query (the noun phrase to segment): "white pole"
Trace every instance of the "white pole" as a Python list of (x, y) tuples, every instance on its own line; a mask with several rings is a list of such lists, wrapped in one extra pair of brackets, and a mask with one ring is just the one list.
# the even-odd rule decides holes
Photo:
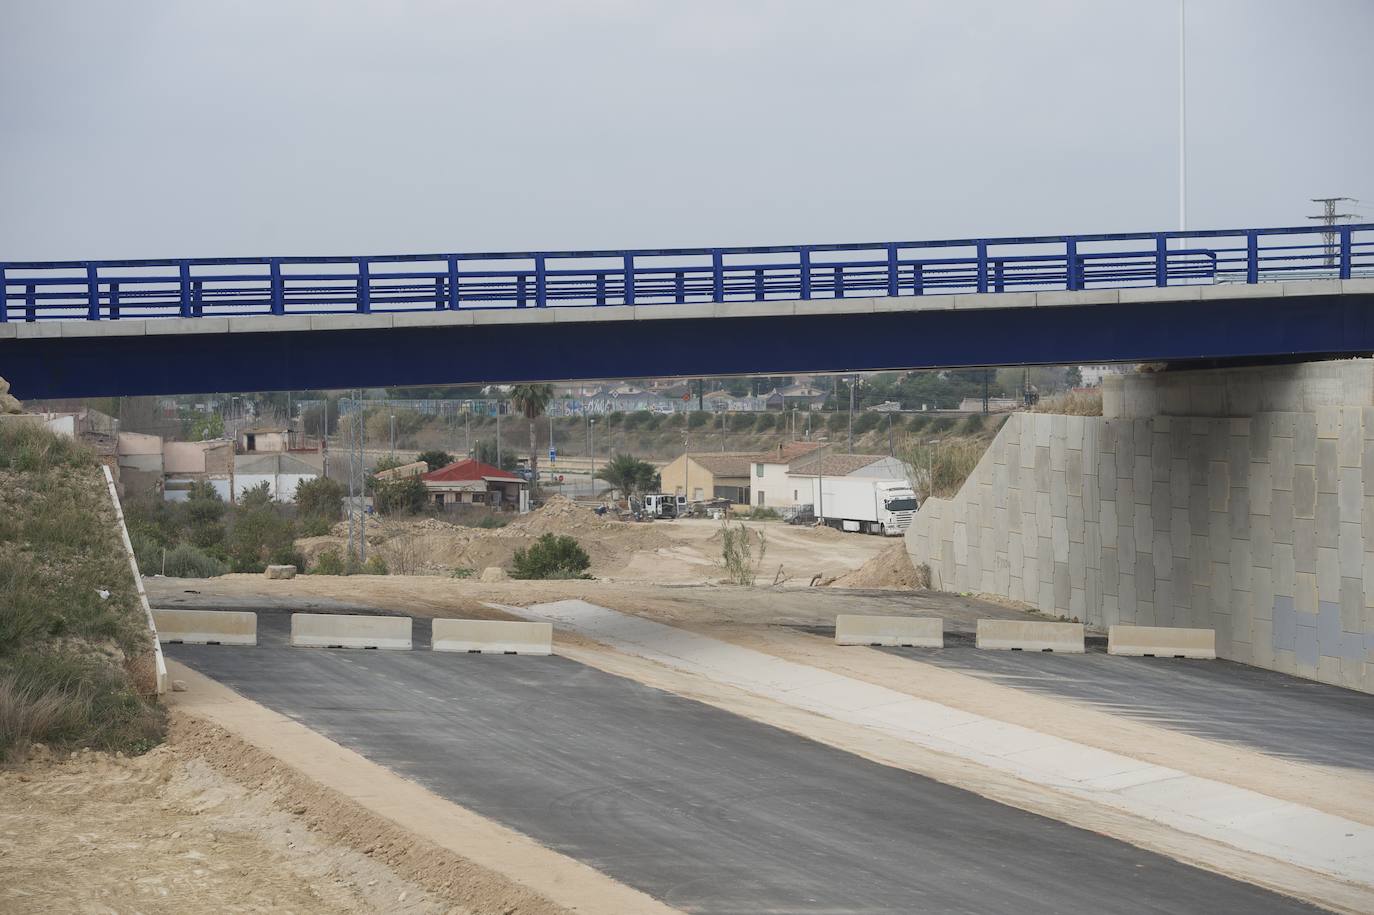
[(1187, 231), (1187, 174), (1186, 131), (1187, 127), (1186, 102), (1186, 0), (1179, 0), (1179, 165), (1179, 230)]

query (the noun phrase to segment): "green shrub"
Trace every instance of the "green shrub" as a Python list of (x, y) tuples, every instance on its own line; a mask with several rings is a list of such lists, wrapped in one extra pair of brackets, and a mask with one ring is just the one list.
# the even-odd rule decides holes
[(239, 498), (239, 505), (246, 509), (262, 508), (271, 505), (274, 501), (269, 482), (265, 480), (254, 486), (242, 491)]
[(985, 417), (981, 414), (970, 414), (964, 418), (958, 427), (958, 431), (963, 434), (977, 434), (983, 431), (985, 424)]
[(475, 576), (475, 570), (471, 568), (463, 567), (452, 569), (450, 577), (458, 579), (469, 579)]
[(781, 516), (776, 509), (769, 507), (756, 506), (751, 508), (747, 516), (752, 520), (778, 520)]
[(388, 567), (386, 561), (380, 556), (375, 554), (369, 557), (362, 567), (362, 574), (375, 575), (388, 575)]
[(295, 531), (293, 522), (279, 516), (271, 508), (241, 509), (235, 517), (228, 541), (227, 550), (231, 567), (234, 572), (262, 572), (267, 564), (299, 564), (299, 557), (294, 548)]
[[(169, 577), (190, 578), (209, 578), (224, 574), (227, 570), (226, 564), (189, 544), (183, 543), (166, 552), (165, 573)], [(162, 561), (159, 555), (157, 572), (162, 570)]]
[(0, 469), (29, 472), (82, 465), (92, 460), (92, 453), (85, 447), (68, 438), (54, 435), (44, 427), (23, 424), (0, 425)]
[(345, 492), (343, 484), (326, 476), (319, 476), (299, 483), (295, 493), (295, 502), (298, 514), (302, 518), (322, 519), (327, 522), (337, 521), (342, 513), (342, 503)]
[(303, 519), (299, 524), (299, 536), (306, 537), (326, 536), (331, 532), (332, 524), (325, 518), (318, 516), (311, 516)]
[(831, 414), (827, 420), (826, 427), (830, 433), (835, 433), (847, 430), (849, 422), (848, 413), (838, 411)]
[(861, 435), (873, 430), (881, 424), (885, 424), (885, 419), (882, 414), (871, 412), (864, 412), (856, 416), (853, 427), (855, 435)]
[(590, 558), (575, 539), (569, 536), (546, 533), (527, 549), (517, 549), (514, 555), (511, 577), (517, 579), (569, 579), (590, 577), (586, 572), (590, 565)]
[(482, 516), (470, 526), (485, 529), (495, 529), (504, 527), (509, 524), (511, 519), (507, 516), (492, 514), (486, 514)]
[[(766, 553), (766, 536), (762, 531), (752, 532), (741, 522), (732, 527), (727, 521), (722, 521), (721, 531), (722, 545), (722, 563), (730, 582), (741, 585), (752, 585)], [(755, 535), (758, 539), (758, 555), (754, 558), (752, 540)]]
[(340, 553), (332, 548), (321, 552), (316, 558), (315, 566), (309, 570), (311, 574), (328, 575), (341, 575), (345, 574), (344, 564)]
[(689, 414), (688, 424), (688, 428), (692, 430), (698, 429), (708, 424), (711, 418), (710, 414), (703, 411), (696, 411)]
[(405, 479), (375, 483), (373, 494), (374, 509), (383, 514), (416, 514), (423, 511), (428, 502), (428, 492), (423, 483), (418, 477), (409, 477)]
[(428, 467), (429, 471), (433, 472), (454, 462), (454, 457), (447, 452), (436, 449), (431, 449), (420, 453), (415, 460), (424, 462)]

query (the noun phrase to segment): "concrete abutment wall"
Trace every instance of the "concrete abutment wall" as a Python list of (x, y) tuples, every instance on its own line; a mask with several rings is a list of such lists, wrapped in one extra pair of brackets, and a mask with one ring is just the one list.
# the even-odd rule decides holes
[(1218, 656), (1374, 693), (1374, 360), (1347, 360), (1276, 367), (1140, 374), (1109, 379), (1102, 418), (1020, 413), (1010, 418), (955, 499), (926, 501), (906, 537), (912, 561), (930, 565), (933, 588), (996, 594), (1030, 603), (1042, 612), (1100, 627), (1122, 624), (1215, 629)]

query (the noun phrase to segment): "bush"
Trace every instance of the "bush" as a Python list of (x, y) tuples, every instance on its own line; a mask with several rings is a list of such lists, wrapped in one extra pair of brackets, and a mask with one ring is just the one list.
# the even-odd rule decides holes
[(527, 549), (517, 549), (514, 555), (511, 577), (524, 580), (537, 579), (577, 579), (590, 577), (586, 572), (590, 565), (590, 558), (575, 539), (569, 536), (546, 533)]
[(428, 501), (428, 492), (423, 483), (418, 477), (409, 477), (405, 479), (375, 483), (373, 490), (373, 500), (375, 509), (381, 514), (415, 514), (423, 511)]
[(828, 419), (826, 425), (829, 432), (836, 433), (842, 431), (847, 430), (849, 421), (847, 413), (838, 411), (831, 414)]
[(781, 516), (776, 509), (769, 507), (755, 506), (749, 512), (747, 517), (753, 520), (779, 520)]
[(722, 539), (722, 562), (729, 580), (733, 583), (741, 585), (752, 585), (766, 553), (766, 535), (761, 531), (756, 534), (759, 544), (757, 559), (753, 557), (752, 539), (755, 535), (742, 522), (733, 527), (726, 521), (722, 521), (721, 531)]
[(337, 521), (342, 516), (342, 504), (345, 491), (342, 483), (324, 476), (320, 476), (301, 482), (296, 488), (295, 499), (298, 515), (303, 518), (321, 519), (327, 522)]
[(243, 490), (239, 498), (239, 505), (246, 509), (262, 508), (271, 505), (274, 501), (269, 482), (265, 480), (256, 486)]
[(512, 520), (508, 517), (494, 514), (485, 514), (470, 526), (485, 529), (496, 529), (504, 527)]
[(299, 555), (294, 551), (295, 525), (290, 521), (280, 517), (268, 507), (239, 511), (234, 521), (228, 544), (228, 554), (232, 570), (236, 572), (262, 572), (267, 564), (299, 564)]
[(688, 423), (688, 428), (692, 430), (698, 429), (706, 425), (711, 418), (708, 413), (701, 411), (696, 411), (689, 414)]
[(362, 574), (375, 575), (388, 575), (388, 567), (386, 561), (380, 556), (375, 554), (369, 557), (362, 567)]
[(467, 567), (460, 567), (452, 570), (449, 576), (458, 579), (471, 579), (475, 574), (475, 570)]
[(429, 471), (433, 472), (454, 462), (454, 457), (447, 452), (435, 449), (431, 449), (420, 453), (415, 460), (425, 462), (428, 467)]
[(323, 517), (314, 516), (303, 519), (299, 525), (299, 536), (304, 537), (326, 536), (332, 531), (332, 523)]
[(856, 416), (853, 427), (855, 435), (861, 435), (877, 428), (880, 424), (884, 424), (884, 418), (882, 414), (871, 412), (864, 412)]
[(315, 566), (309, 570), (311, 574), (328, 575), (345, 575), (344, 563), (338, 550), (330, 549), (321, 552), (316, 558)]
[[(165, 561), (165, 574), (172, 577), (187, 578), (208, 578), (225, 574), (227, 568), (226, 564), (189, 544), (183, 543), (167, 551)], [(161, 571), (164, 567), (159, 555), (157, 570)], [(140, 561), (140, 568), (144, 564)]]
[(965, 434), (974, 435), (982, 432), (985, 426), (985, 416), (982, 414), (970, 414), (964, 418), (957, 428), (960, 433)]

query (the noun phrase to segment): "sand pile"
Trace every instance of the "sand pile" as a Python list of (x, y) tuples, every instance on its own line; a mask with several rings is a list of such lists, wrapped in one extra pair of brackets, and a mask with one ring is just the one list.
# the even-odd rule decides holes
[(859, 589), (883, 589), (906, 590), (929, 588), (928, 574), (923, 574), (914, 567), (907, 552), (904, 540), (897, 540), (858, 569), (839, 577), (828, 584), (832, 587)]

